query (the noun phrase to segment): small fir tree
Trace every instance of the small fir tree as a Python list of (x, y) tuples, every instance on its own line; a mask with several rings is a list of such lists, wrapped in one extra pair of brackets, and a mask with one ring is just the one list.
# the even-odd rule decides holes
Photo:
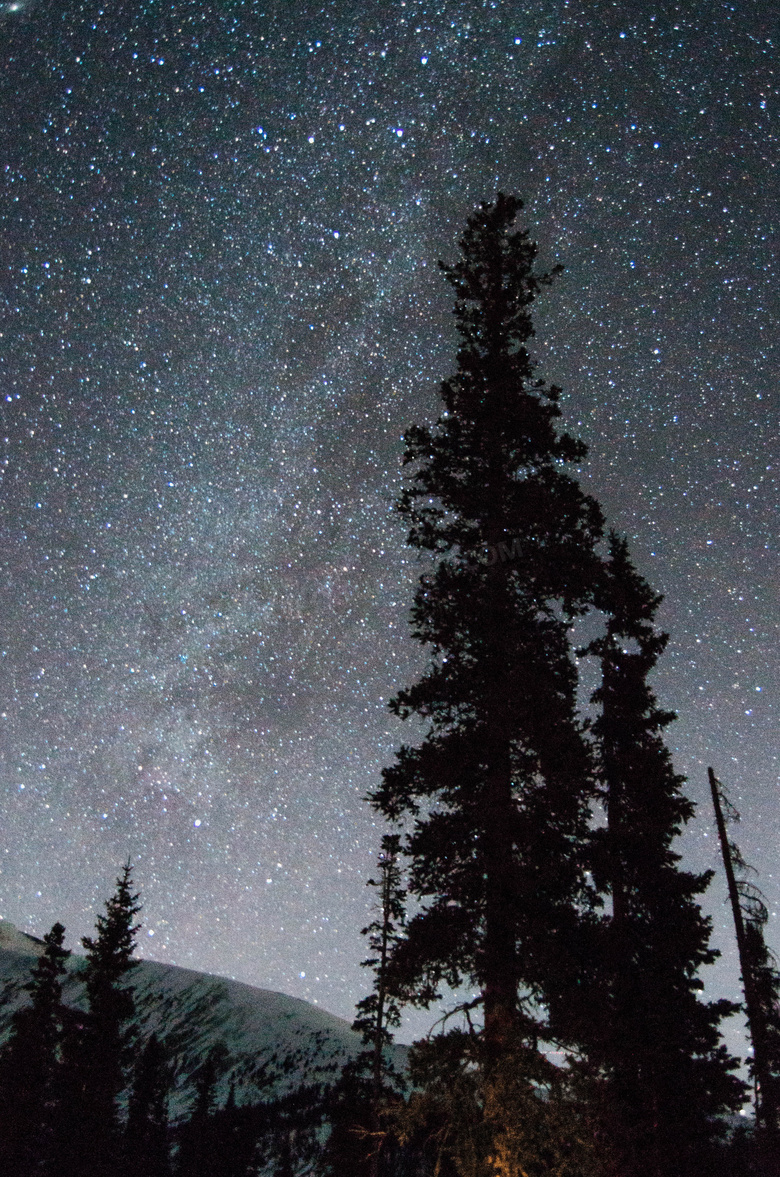
[(324, 1152), (324, 1168), (326, 1173), (341, 1174), (346, 1164), (351, 1173), (376, 1177), (380, 1170), (381, 1153), (387, 1150), (386, 1134), (383, 1130), (381, 1112), (389, 1093), (389, 1081), (397, 1077), (387, 1058), (387, 1049), (392, 1043), (391, 1031), (400, 1025), (401, 1015), (399, 1002), (391, 989), (389, 974), (390, 956), (401, 935), (405, 919), (404, 898), (399, 862), (400, 835), (390, 834), (383, 837), (377, 864), (379, 876), (366, 884), (378, 890), (376, 917), (360, 933), (368, 937), (371, 956), (361, 963), (374, 973), (374, 990), (357, 1004), (357, 1016), (351, 1027), (361, 1034), (365, 1049), (355, 1061), (346, 1066), (329, 1100), (330, 1135)]
[(740, 821), (740, 816), (711, 767), (708, 771), (735, 924), (748, 1027), (753, 1049), (749, 1064), (755, 1090), (756, 1146), (762, 1177), (775, 1177), (780, 1171), (780, 973), (775, 957), (766, 944), (764, 931), (769, 918), (765, 898), (753, 879), (757, 872), (744, 859), (736, 842), (728, 837), (726, 825)]
[(154, 1033), (146, 1043), (136, 1065), (129, 1101), (124, 1153), (127, 1173), (135, 1175), (140, 1173), (147, 1177), (168, 1177), (171, 1171), (168, 1138), (168, 1109), (167, 1105), (170, 1071), (164, 1049)]
[(177, 1172), (180, 1177), (209, 1177), (214, 1159), (214, 1120), (218, 1064), (222, 1056), (222, 1051), (216, 1047), (205, 1059), (195, 1079), (195, 1101), (191, 1117), (183, 1127), (181, 1134)]
[(88, 1133), (92, 1121), (85, 1108), (85, 1094), (88, 1089), (88, 1059), (85, 1053), (85, 1047), (89, 1017), (88, 1012), (68, 1007), (63, 1020), (62, 1061), (58, 1076), (54, 1129), (55, 1153), (57, 1160), (56, 1177), (91, 1177), (92, 1140)]
[(0, 1054), (0, 1171), (20, 1177), (53, 1177), (55, 1170), (55, 1130), (62, 1045), (63, 1023), (66, 1014), (62, 1004), (62, 979), (67, 973), (66, 962), (71, 953), (63, 947), (65, 930), (59, 922), (44, 937), (44, 950), (34, 966), (27, 988), (31, 1001), (14, 1013), (10, 1038)]
[(780, 1173), (780, 973), (777, 959), (766, 943), (764, 931), (768, 918), (768, 911), (763, 898), (754, 894), (751, 900), (749, 917), (745, 921), (746, 954), (753, 981), (754, 995), (759, 1027), (758, 1034), (763, 1037), (763, 1073), (759, 1076), (757, 1072), (755, 1046), (750, 1063), (750, 1069), (756, 1091), (756, 1119), (758, 1151), (766, 1177), (777, 1177)]
[(135, 963), (132, 957), (140, 924), (133, 922), (141, 907), (132, 888), (132, 868), (129, 859), (117, 880), (115, 893), (105, 904), (105, 914), (97, 917), (95, 938), (84, 937), (82, 943), (86, 950), (86, 964), (83, 975), (88, 1001), (88, 1011), (75, 1052), (74, 1064), (79, 1069), (82, 1094), (81, 1145), (86, 1173), (93, 1177), (114, 1177), (119, 1170), (122, 1138), (118, 1101), (125, 1084), (125, 1073), (131, 1041), (129, 1025), (134, 1015), (134, 998), (127, 982)]
[(405, 919), (405, 896), (399, 863), (400, 835), (390, 834), (383, 837), (378, 862), (378, 879), (368, 879), (368, 885), (378, 890), (377, 916), (360, 934), (367, 936), (372, 955), (361, 964), (374, 972), (374, 985), (372, 993), (357, 1003), (357, 1016), (351, 1027), (362, 1034), (364, 1044), (370, 1053), (372, 1093), (372, 1101), (378, 1107), (381, 1101), (388, 1067), (385, 1052), (392, 1043), (391, 1029), (397, 1029), (401, 1020), (401, 1006), (390, 985), (390, 962), (392, 951), (401, 940)]
[[(611, 914), (603, 924), (600, 953), (594, 949), (596, 991), (584, 985), (585, 1008), (577, 1032), (607, 1079), (602, 1095), (606, 1123), (620, 1177), (657, 1177), (705, 1172), (711, 1163), (718, 1116), (741, 1106), (743, 1088), (731, 1072), (737, 1065), (720, 1043), (718, 1025), (734, 1008), (729, 1002), (702, 1002), (699, 970), (719, 955), (709, 946), (710, 926), (697, 901), (709, 884), (711, 873), (695, 874), (682, 870), (673, 843), (693, 814), (694, 806), (681, 790), (685, 779), (675, 772), (662, 734), (675, 715), (659, 708), (648, 678), (668, 640), (654, 625), (660, 600), (631, 563), (626, 542), (613, 534), (600, 603), (608, 615), (606, 634), (589, 647), (601, 660), (602, 682), (594, 697), (601, 711), (593, 726), (607, 825), (594, 833), (593, 869), (597, 885), (611, 900)], [(571, 1017), (578, 1006), (571, 1002), (560, 1018)]]
[(321, 1168), (326, 1177), (338, 1177), (347, 1172), (354, 1177), (370, 1177), (378, 1163), (379, 1148), (382, 1143), (371, 1097), (371, 1080), (365, 1069), (365, 1057), (350, 1062), (342, 1070), (337, 1082), (327, 1095), (325, 1107), (328, 1130), (328, 1137), (323, 1149)]

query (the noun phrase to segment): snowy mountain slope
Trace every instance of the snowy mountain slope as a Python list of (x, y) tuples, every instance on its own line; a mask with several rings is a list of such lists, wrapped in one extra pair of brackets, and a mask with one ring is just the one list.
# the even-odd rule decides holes
[[(195, 1078), (204, 1060), (214, 1050), (219, 1078), (217, 1100), (225, 1100), (230, 1084), (234, 1082), (236, 1103), (245, 1104), (278, 1097), (305, 1085), (325, 1090), (337, 1080), (345, 1063), (360, 1051), (360, 1039), (347, 1022), (300, 999), (222, 978), (152, 961), (139, 961), (130, 978), (136, 1001), (136, 1027), (141, 1045), (154, 1032), (166, 1046), (174, 1067), (175, 1081), (170, 1110), (174, 1120), (187, 1115), (193, 1103)], [(6, 1039), (13, 1011), (28, 1000), (24, 988), (42, 943), (0, 920), (0, 1042)], [(66, 1005), (84, 1009), (84, 988), (79, 978), (84, 958), (72, 955), (63, 989)], [(396, 1067), (404, 1069), (406, 1048), (395, 1047)]]
[(43, 941), (26, 933), (20, 931), (11, 923), (0, 918), (0, 949), (8, 950), (25, 955), (31, 955), (36, 956), (41, 955), (45, 947)]

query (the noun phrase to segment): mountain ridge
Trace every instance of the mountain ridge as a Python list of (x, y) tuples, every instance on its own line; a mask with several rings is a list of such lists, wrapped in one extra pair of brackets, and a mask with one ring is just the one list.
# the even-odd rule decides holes
[[(217, 1072), (217, 1104), (225, 1102), (232, 1087), (237, 1105), (265, 1102), (288, 1095), (304, 1086), (324, 1093), (336, 1083), (345, 1065), (362, 1050), (362, 1040), (345, 1020), (300, 998), (255, 987), (239, 981), (163, 963), (137, 959), (127, 981), (134, 994), (136, 1013), (132, 1028), (140, 1049), (153, 1033), (160, 1039), (169, 1057), (173, 1077), (169, 1111), (174, 1124), (187, 1117), (195, 1100), (195, 1082), (206, 1059), (211, 1057)], [(43, 942), (0, 919), (0, 1044), (7, 1039), (14, 1011), (27, 1001), (26, 985), (35, 959), (43, 952)], [(81, 976), (85, 959), (72, 953), (63, 983), (63, 1002), (72, 1009), (86, 1010), (86, 997)], [(399, 1070), (405, 1069), (406, 1048), (392, 1047), (393, 1062)]]

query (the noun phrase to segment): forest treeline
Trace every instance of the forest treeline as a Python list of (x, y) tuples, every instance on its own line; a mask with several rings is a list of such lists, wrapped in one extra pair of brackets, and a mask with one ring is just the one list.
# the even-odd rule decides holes
[(132, 985), (139, 896), (133, 892), (131, 868), (127, 863), (98, 921), (95, 937), (82, 940), (86, 955), (77, 973), (87, 994), (85, 1010), (63, 1003), (63, 987), (70, 952), (63, 947), (65, 928), (58, 922), (46, 936), (27, 985), (29, 1000), (13, 1014), (10, 1037), (0, 1053), (0, 1172), (5, 1177), (227, 1177), (269, 1171), (291, 1176), (319, 1153), (329, 1098), (318, 1088), (302, 1086), (282, 1096), (240, 1107), (232, 1085), (225, 1100), (218, 1100), (217, 1089), (225, 1069), (226, 1048), (219, 1042), (193, 1073), (191, 1107), (176, 1123), (171, 1123), (170, 1106), (179, 1061), (167, 1043), (165, 1029), (140, 1039)]
[[(426, 670), (390, 702), (396, 716), (421, 720), (425, 737), (402, 747), (368, 800), (388, 824), (377, 866), (375, 917), (367, 929), (373, 987), (356, 1012), (365, 1048), (326, 1096), (308, 1091), (259, 1107), (214, 1106), (214, 1070), (204, 1064), (190, 1118), (174, 1130), (167, 1123), (166, 1094), (172, 1062), (156, 1037), (130, 1055), (128, 973), (138, 908), (127, 866), (86, 950), (87, 1014), (61, 1006), (62, 927), (52, 929), (0, 1062), (1, 1150), (17, 1148), (10, 1173), (88, 1177), (121, 1174), (240, 1177), (306, 1172), (343, 1177), (686, 1177), (780, 1173), (780, 976), (763, 936), (767, 911), (732, 840), (721, 838), (736, 871), (732, 899), (743, 923), (741, 963), (754, 1048), (755, 1118), (750, 1129), (733, 1130), (750, 1093), (722, 1039), (721, 1023), (739, 1007), (703, 995), (702, 971), (717, 958), (700, 902), (712, 875), (685, 870), (673, 845), (694, 812), (663, 736), (674, 715), (658, 704), (651, 674), (668, 641), (655, 622), (661, 598), (637, 570), (626, 539), (607, 526), (601, 507), (577, 478), (587, 447), (561, 427), (560, 389), (538, 378), (530, 353), (533, 302), (558, 273), (538, 270), (536, 245), (516, 225), (520, 201), (500, 194), (469, 217), (456, 264), (441, 267), (454, 292), (459, 344), (455, 374), (442, 384), (439, 420), (407, 431), (404, 461), (408, 476), (397, 507), (424, 562), (411, 610), (411, 632), (429, 654)], [(455, 994), (450, 1018), (411, 1050), (408, 1074), (392, 1074), (386, 1049), (406, 1004), (427, 1008)], [(589, 701), (582, 698), (582, 662), (598, 668), (598, 684)]]

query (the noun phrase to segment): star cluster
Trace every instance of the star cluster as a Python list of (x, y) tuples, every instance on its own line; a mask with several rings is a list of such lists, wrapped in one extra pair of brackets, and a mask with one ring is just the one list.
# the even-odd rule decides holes
[[(499, 188), (520, 194), (545, 264), (567, 268), (538, 309), (536, 351), (542, 375), (563, 385), (566, 424), (591, 446), (582, 477), (630, 541), (640, 566), (666, 597), (663, 620), (673, 637), (656, 685), (681, 717), (669, 735), (701, 812), (684, 840), (687, 860), (700, 869), (719, 865), (705, 787), (711, 762), (744, 812), (739, 841), (774, 909), (777, 903), (778, 763), (777, 321), (777, 13), (722, 3), (514, 3), (507, 0), (332, 0), (316, 4), (18, 0), (0, 5), (0, 410), (2, 618), (0, 752), (3, 824), (0, 914), (39, 933), (61, 918), (73, 940), (88, 931), (122, 861), (130, 853), (144, 900), (143, 954), (315, 999), (346, 1018), (365, 985), (359, 966), (369, 875), (382, 831), (363, 800), (405, 734), (387, 712), (387, 700), (422, 664), (405, 623), (418, 566), (394, 511), (403, 429), (437, 414), (437, 384), (454, 366), (454, 327), (436, 259), (452, 259), (467, 211)], [(719, 991), (737, 990), (721, 888), (709, 900), (723, 953)]]

